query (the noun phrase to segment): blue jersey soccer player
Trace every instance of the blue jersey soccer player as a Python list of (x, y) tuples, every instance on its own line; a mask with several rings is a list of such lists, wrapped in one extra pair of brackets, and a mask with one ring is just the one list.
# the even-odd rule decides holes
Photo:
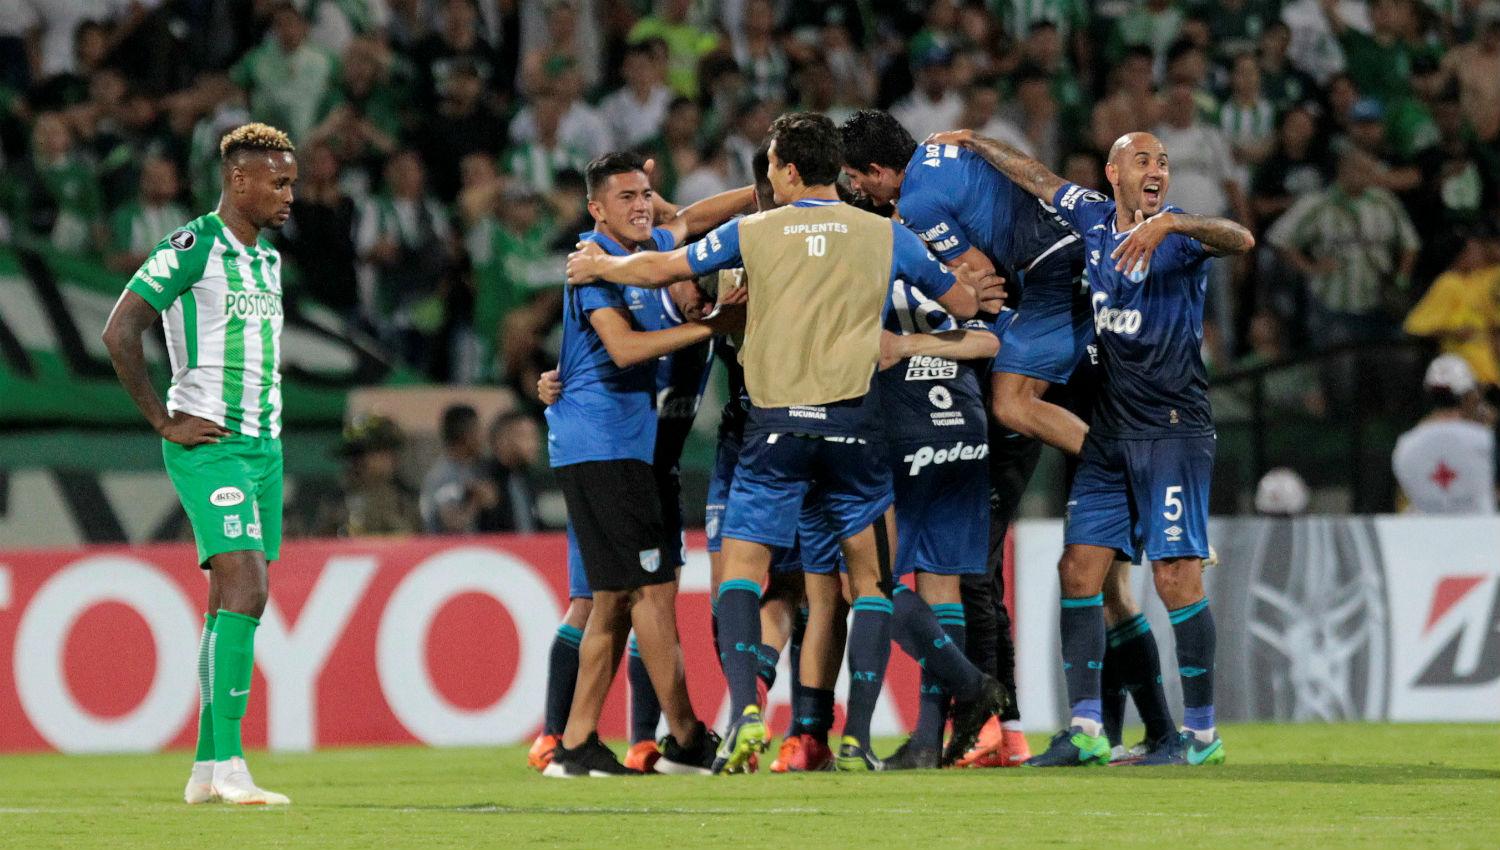
[[(986, 574), (989, 530), (988, 422), (975, 360), (987, 364), (1001, 346), (986, 323), (975, 319), (962, 328), (919, 290), (899, 280), (893, 285), (892, 307), (886, 318), (879, 383), (894, 481), (897, 528), (896, 576), (915, 573), (916, 594), (903, 585), (896, 588), (893, 629), (897, 642), (922, 667), (919, 720), (911, 737), (885, 763), (886, 769), (936, 768), (966, 754), (986, 720), (1005, 709), (1013, 694), (964, 656), (966, 629), (959, 577)], [(950, 697), (957, 699), (953, 737), (943, 758), (943, 734)]]
[[(630, 773), (597, 738), (597, 722), (626, 637), (633, 626), (670, 730), (657, 771), (702, 772), (711, 765), (716, 738), (693, 714), (681, 668), (675, 616), (675, 570), (664, 568), (662, 548), (664, 534), (656, 478), (651, 469), (656, 441), (656, 360), (664, 354), (711, 339), (714, 329), (701, 321), (649, 332), (632, 315), (628, 293), (619, 283), (602, 281), (589, 286), (571, 287), (565, 292), (560, 379), (568, 391), (547, 410), (549, 456), (568, 508), (570, 524), (593, 598), (579, 642), (577, 679), (567, 723), (544, 773), (549, 776), (589, 776)], [(582, 239), (609, 254), (628, 255), (646, 246), (662, 250), (675, 246), (690, 228), (692, 217), (679, 216), (669, 228), (653, 228), (653, 194), (641, 159), (631, 154), (610, 154), (591, 161), (586, 175), (590, 210), (598, 226)], [(721, 222), (750, 203), (747, 188), (703, 202), (706, 224)]]
[(1072, 721), (1030, 765), (1077, 765), (1109, 760), (1109, 746), (1101, 735), (1101, 676), (1106, 636), (1100, 589), (1115, 554), (1150, 559), (1158, 593), (1169, 610), (1184, 696), (1184, 729), (1175, 743), (1155, 749), (1142, 764), (1197, 764), (1222, 762), (1225, 749), (1214, 727), (1213, 694), (1215, 631), (1202, 584), (1202, 561), (1207, 555), (1208, 498), (1215, 444), (1206, 373), (1201, 357), (1203, 306), (1211, 257), (1249, 252), (1255, 242), (1246, 228), (1226, 219), (1189, 215), (1164, 203), (1170, 177), (1168, 154), (1159, 140), (1147, 133), (1127, 133), (1112, 146), (1106, 172), (1115, 198), (1067, 182), (1012, 147), (962, 132), (942, 135), (977, 150), (1034, 194), (1049, 201), (1083, 238), (1095, 327), (1104, 375), (1092, 425), (1070, 495), (1064, 552), (1059, 567), (1062, 589), (1060, 628)]
[(727, 223), (687, 248), (669, 253), (611, 257), (595, 249), (582, 250), (569, 258), (569, 282), (609, 279), (637, 285), (655, 285), (724, 268), (745, 267), (748, 297), (745, 343), (740, 356), (752, 402), (743, 451), (733, 480), (723, 524), (725, 567), (718, 597), (719, 631), (735, 717), (715, 766), (732, 770), (768, 744), (756, 692), (760, 584), (769, 569), (773, 547), (792, 544), (809, 490), (841, 539), (855, 609), (848, 643), (851, 674), (849, 710), (838, 762), (842, 768), (875, 769), (880, 765), (870, 752), (868, 727), (889, 655), (891, 600), (892, 485), (889, 466), (883, 460), (881, 417), (872, 379), (879, 359), (880, 323), (896, 278), (918, 286), (958, 315), (969, 317), (977, 309), (976, 276), (968, 272), (959, 284), (908, 230), (839, 202), (834, 184), (840, 168), (841, 146), (837, 129), (825, 116), (792, 112), (772, 124), (768, 174), (781, 208)]
[[(1092, 399), (1088, 379), (1069, 389), (1073, 410), (1041, 400), (1047, 387), (1096, 370), (1082, 359), (1094, 338), (1089, 302), (1082, 288), (1084, 253), (1080, 237), (1057, 212), (976, 153), (951, 143), (916, 143), (901, 124), (886, 112), (863, 110), (843, 124), (846, 170), (854, 185), (879, 203), (895, 202), (900, 219), (929, 242), (931, 249), (946, 262), (1004, 271), (1020, 284), (1021, 297), (1015, 317), (999, 326), (1004, 337), (986, 386), (995, 421), (988, 430), (991, 488), (988, 557), (984, 574), (962, 576), (962, 596), (971, 640), (970, 657), (1014, 691), (1014, 652), (1004, 600), (1003, 567), (1005, 534), (1040, 455), (1033, 436), (1076, 458), (1088, 429), (1076, 411), (1085, 411)], [(1112, 626), (1128, 624), (1132, 637), (1110, 653), (1107, 676), (1114, 687), (1108, 701), (1110, 722), (1123, 717), (1123, 693), (1131, 693), (1146, 724), (1148, 742), (1176, 736), (1161, 683), (1155, 641), (1128, 590), (1128, 563), (1112, 568), (1105, 586), (1106, 614)], [(959, 761), (964, 766), (1016, 766), (1031, 756), (1015, 704), (985, 727), (978, 745)], [(1121, 722), (1105, 723), (1112, 742), (1119, 743)]]

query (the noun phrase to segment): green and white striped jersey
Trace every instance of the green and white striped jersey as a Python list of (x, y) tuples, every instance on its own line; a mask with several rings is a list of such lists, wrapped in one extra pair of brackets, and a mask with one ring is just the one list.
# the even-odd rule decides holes
[(283, 324), (281, 258), (273, 246), (262, 237), (252, 246), (242, 245), (215, 212), (188, 222), (157, 245), (126, 286), (163, 313), (163, 326), (173, 374), (166, 407), (213, 421), (226, 429), (253, 437), (278, 437), (281, 429), (280, 336)]

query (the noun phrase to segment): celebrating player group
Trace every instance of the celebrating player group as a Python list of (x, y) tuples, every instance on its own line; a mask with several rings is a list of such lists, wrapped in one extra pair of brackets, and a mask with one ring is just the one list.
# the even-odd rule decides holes
[[(889, 114), (867, 109), (839, 126), (815, 112), (778, 117), (756, 161), (756, 184), (677, 209), (652, 192), (649, 163), (628, 152), (602, 155), (587, 166), (588, 209), (595, 223), (568, 260), (559, 369), (542, 376), (550, 459), (569, 512), (569, 608), (552, 646), (544, 727), (528, 758), (547, 777), (756, 771), (772, 740), (763, 709), (782, 654), (790, 658), (793, 720), (769, 769), (774, 772), (1031, 765), (1212, 764), (1225, 759), (1213, 707), (1215, 629), (1202, 581), (1215, 438), (1200, 347), (1209, 262), (1254, 247), (1245, 227), (1168, 206), (1169, 154), (1152, 134), (1132, 132), (1113, 143), (1106, 170), (1113, 197), (1065, 181), (1009, 145), (959, 129), (916, 142)], [(119, 377), (163, 440), (165, 463), (191, 521), (211, 590), (200, 655), (202, 718), (187, 802), (287, 803), (251, 781), (238, 736), (249, 692), (253, 641), (280, 535), (280, 257), (259, 232), (285, 223), (297, 172), (291, 141), (266, 125), (245, 125), (223, 139), (221, 207), (168, 236), (130, 281), (104, 332)], [(1021, 734), (999, 561), (1004, 535), (1043, 442), (1071, 457), (1059, 624), (1071, 720), (1035, 757)], [(732, 706), (722, 737), (695, 715), (688, 696), (674, 602), (684, 559), (678, 461), (715, 359), (730, 378), (706, 509), (712, 575), (713, 637)], [(873, 751), (869, 730), (893, 641), (922, 667), (917, 724), (905, 744), (883, 759)], [(1128, 589), (1129, 564), (1144, 556), (1171, 617), (1185, 708), (1178, 725), (1163, 695), (1156, 640)], [(607, 691), (628, 650), (632, 743), (623, 763), (595, 732)], [(161, 312), (174, 379), (164, 406), (146, 379), (140, 336)], [(1127, 695), (1146, 724), (1146, 740), (1128, 750), (1120, 736)], [(836, 680), (848, 658), (847, 717), (831, 747)]]

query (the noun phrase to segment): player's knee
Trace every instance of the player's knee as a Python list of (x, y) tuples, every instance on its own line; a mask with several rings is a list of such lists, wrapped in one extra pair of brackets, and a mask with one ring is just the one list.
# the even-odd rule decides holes
[(1168, 609), (1175, 609), (1195, 603), (1204, 596), (1202, 581), (1201, 560), (1196, 558), (1178, 558), (1155, 562), (1153, 566), (1154, 583), (1159, 596)]
[(593, 607), (593, 599), (581, 598), (571, 599), (563, 623), (581, 631), (586, 625)]

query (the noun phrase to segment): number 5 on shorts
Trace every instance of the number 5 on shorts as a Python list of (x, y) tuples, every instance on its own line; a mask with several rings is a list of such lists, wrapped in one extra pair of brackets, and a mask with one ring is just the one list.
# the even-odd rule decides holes
[(1163, 518), (1170, 522), (1178, 521), (1183, 515), (1183, 503), (1181, 498), (1182, 486), (1178, 485), (1168, 486), (1165, 492)]

